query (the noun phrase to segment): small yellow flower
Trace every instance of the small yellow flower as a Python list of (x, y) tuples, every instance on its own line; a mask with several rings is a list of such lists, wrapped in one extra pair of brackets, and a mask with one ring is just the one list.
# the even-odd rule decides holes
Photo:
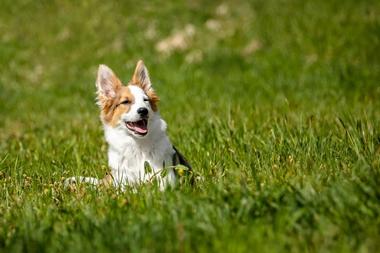
[(183, 177), (188, 169), (186, 166), (182, 165), (177, 165), (175, 168), (176, 171), (178, 175), (182, 177), (182, 175)]

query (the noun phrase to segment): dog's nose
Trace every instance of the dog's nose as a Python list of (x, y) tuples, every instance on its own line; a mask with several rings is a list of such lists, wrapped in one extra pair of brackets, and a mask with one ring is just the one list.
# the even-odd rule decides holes
[(142, 116), (147, 116), (148, 112), (148, 109), (144, 107), (140, 107), (142, 108), (138, 108), (137, 112)]

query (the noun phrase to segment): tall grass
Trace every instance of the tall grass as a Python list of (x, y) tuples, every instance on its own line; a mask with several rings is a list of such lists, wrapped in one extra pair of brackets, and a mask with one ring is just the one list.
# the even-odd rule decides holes
[[(0, 5), (0, 252), (257, 252), (376, 252), (380, 247), (380, 74), (379, 49), (380, 7), (378, 1), (227, 1), (222, 3), (215, 1), (125, 3), (91, 0), (78, 3), (73, 2), (5, 0)], [(143, 185), (136, 191), (120, 192), (116, 189), (96, 189), (84, 186), (65, 190), (62, 184), (64, 177), (75, 175), (103, 176), (107, 170), (106, 146), (94, 99), (94, 80), (98, 63), (108, 64), (126, 83), (131, 77), (134, 65), (141, 57), (150, 71), (153, 83), (161, 98), (160, 111), (169, 126), (168, 132), (172, 141), (191, 162), (198, 179), (193, 187), (183, 183), (162, 193), (152, 185)]]

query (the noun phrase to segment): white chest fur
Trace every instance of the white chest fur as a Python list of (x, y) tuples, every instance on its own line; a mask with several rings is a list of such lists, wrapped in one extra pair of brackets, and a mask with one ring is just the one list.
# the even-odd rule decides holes
[[(104, 126), (106, 139), (109, 145), (108, 156), (108, 161), (114, 181), (115, 186), (122, 186), (149, 182), (157, 179), (162, 189), (168, 184), (174, 185), (175, 181), (175, 176), (173, 170), (169, 169), (167, 174), (164, 178), (160, 175), (164, 167), (172, 165), (172, 157), (175, 152), (166, 134), (166, 123), (157, 115), (149, 122), (151, 130), (145, 138), (141, 139), (131, 136), (126, 132), (124, 128), (114, 128), (106, 125)], [(151, 171), (146, 171), (145, 166), (145, 162), (149, 163)]]

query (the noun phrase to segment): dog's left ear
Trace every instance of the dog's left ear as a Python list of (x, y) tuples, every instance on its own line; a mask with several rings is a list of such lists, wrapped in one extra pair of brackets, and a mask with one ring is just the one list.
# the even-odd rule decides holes
[(144, 64), (142, 60), (139, 60), (136, 66), (132, 79), (132, 83), (139, 86), (146, 92), (147, 92), (152, 89), (152, 85), (150, 80), (148, 71)]
[(132, 84), (138, 86), (144, 90), (144, 91), (148, 96), (149, 97), (151, 106), (153, 111), (157, 111), (157, 105), (159, 101), (159, 98), (155, 92), (153, 88), (150, 80), (148, 71), (144, 64), (142, 60), (139, 60), (136, 66), (135, 71), (132, 78)]

